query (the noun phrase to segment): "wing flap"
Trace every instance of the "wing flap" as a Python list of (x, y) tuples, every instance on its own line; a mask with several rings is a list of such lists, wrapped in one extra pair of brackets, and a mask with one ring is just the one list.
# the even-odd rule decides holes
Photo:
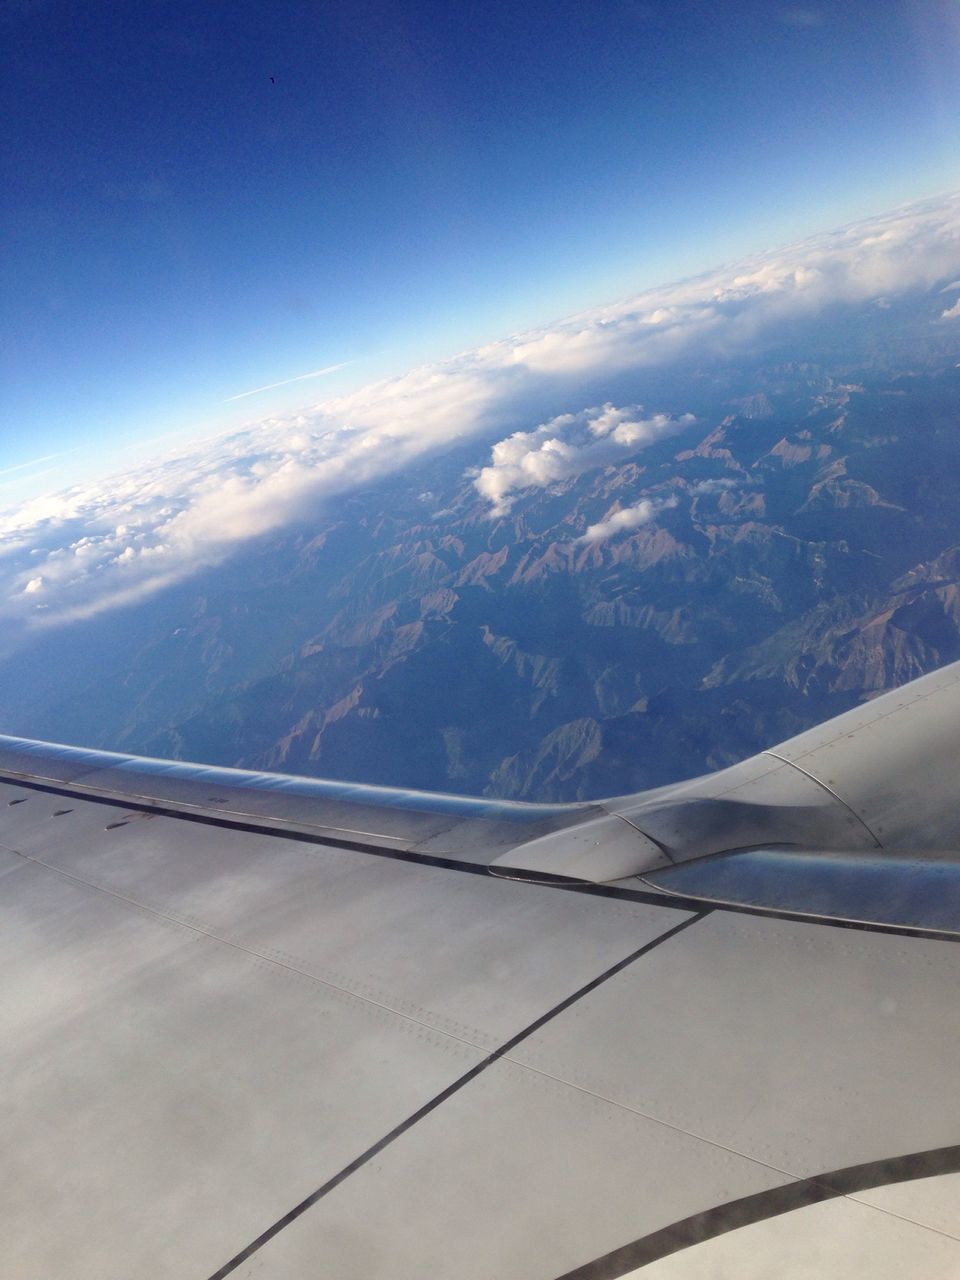
[(806, 850), (792, 846), (767, 846), (721, 854), (643, 873), (642, 880), (651, 887), (702, 901), (854, 923), (869, 923), (915, 930), (960, 935), (960, 856), (956, 853)]

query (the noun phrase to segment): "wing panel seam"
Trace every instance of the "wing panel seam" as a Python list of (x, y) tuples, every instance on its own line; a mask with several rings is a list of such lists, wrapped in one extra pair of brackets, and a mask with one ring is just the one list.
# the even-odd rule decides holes
[[(740, 1228), (831, 1199), (848, 1199), (860, 1205), (894, 1217), (900, 1216), (856, 1198), (854, 1193), (943, 1174), (960, 1172), (960, 1146), (949, 1146), (844, 1168), (795, 1181), (718, 1205), (673, 1223), (563, 1274), (558, 1280), (617, 1280), (659, 1259)], [(902, 1219), (921, 1229), (951, 1240), (956, 1238), (935, 1228), (908, 1218)]]
[(286, 1227), (296, 1220), (349, 1177), (367, 1164), (410, 1129), (542, 1027), (643, 956), (707, 916), (711, 910), (707, 908), (687, 918), (637, 949), (577, 990), (508, 1040), (388, 1133), (271, 1226), (211, 1276), (209, 1280), (223, 1280), (262, 1248)]
[(436, 1025), (401, 1011), (391, 1005), (361, 994), (347, 986), (336, 983), (309, 971), (290, 964), (186, 920), (174, 913), (164, 911), (83, 877), (74, 874), (34, 856), (0, 845), (24, 860), (91, 890), (114, 898), (133, 908), (168, 922), (312, 982), (394, 1016), (415, 1026), (439, 1035), (482, 1053), (489, 1050), (487, 1046), (454, 1034)]
[(777, 754), (775, 750), (770, 749), (761, 753), (769, 756), (794, 769), (823, 789), (848, 811), (866, 831), (879, 849), (884, 846), (860, 814), (856, 810), (825, 782), (814, 774), (795, 762)]
[[(0, 774), (0, 781), (42, 793), (72, 797), (88, 804), (98, 804), (252, 835), (284, 840), (440, 869), (482, 876), (490, 876), (488, 865), (409, 850), (390, 849), (330, 838), (299, 830), (285, 830), (265, 824), (244, 823), (214, 816), (125, 802), (104, 797), (79, 794), (66, 788), (34, 783)], [(619, 885), (574, 881), (564, 883), (553, 880), (539, 887), (642, 903), (661, 908), (699, 912), (706, 904), (721, 911), (833, 928), (839, 928), (956, 943), (960, 938), (952, 933), (916, 930), (908, 926), (887, 926), (871, 922), (859, 922), (802, 916), (770, 908), (715, 902), (687, 895), (674, 895), (665, 890), (654, 892)]]

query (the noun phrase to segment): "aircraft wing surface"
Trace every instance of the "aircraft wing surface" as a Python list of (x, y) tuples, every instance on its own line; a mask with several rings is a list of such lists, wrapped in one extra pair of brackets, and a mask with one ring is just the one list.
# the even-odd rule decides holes
[(394, 1278), (728, 1280), (960, 1275), (960, 805), (960, 664), (911, 684), (730, 770), (654, 792), (584, 805), (530, 806), (250, 774), (0, 738), (0, 1045), (4, 1126), (2, 1275), (33, 1280)]

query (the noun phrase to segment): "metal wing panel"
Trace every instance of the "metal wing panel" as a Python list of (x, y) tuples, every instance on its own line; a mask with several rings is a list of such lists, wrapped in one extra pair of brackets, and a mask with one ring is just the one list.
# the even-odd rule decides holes
[[(19, 852), (101, 891), (259, 955), (276, 958), (306, 974), (463, 1037), (478, 1047), (493, 1048), (587, 979), (686, 914), (673, 910), (652, 910), (644, 904), (565, 893), (546, 895), (536, 885), (516, 886), (491, 878), (289, 840), (280, 835), (250, 833), (137, 814), (127, 826), (105, 830), (103, 808), (90, 800), (74, 801), (70, 814), (55, 818), (52, 799), (38, 794), (17, 809), (22, 826), (14, 842)], [(7, 789), (0, 784), (0, 805)]]
[(875, 835), (882, 846), (927, 849), (949, 848), (956, 843), (960, 829), (957, 777), (960, 716), (960, 662), (907, 684), (772, 749), (772, 754), (811, 775), (843, 800)]
[(519, 1047), (514, 1056), (523, 1063), (799, 1178), (960, 1140), (960, 1093), (956, 1088), (960, 1027), (960, 1007), (954, 995), (960, 975), (960, 944), (716, 911), (602, 986), (578, 1004), (576, 1021), (557, 1019)]
[(369, 1143), (484, 1056), (480, 1050), (289, 969), (31, 863), (3, 878), (0, 959), (3, 970), (1, 1059), (4, 1084), (4, 1163), (0, 1186), (4, 1274), (19, 1277), (120, 1278), (206, 1276), (215, 1269), (263, 1214), (281, 1214), (312, 1187), (320, 1170), (336, 1171), (353, 1156), (357, 1143)]
[[(595, 1268), (589, 1280), (603, 1280), (620, 1275), (625, 1280), (772, 1280), (845, 1280), (849, 1277), (869, 1276), (871, 1280), (903, 1280), (916, 1277), (926, 1280), (957, 1280), (957, 1247), (955, 1239), (918, 1228), (898, 1213), (899, 1196), (893, 1195), (888, 1213), (879, 1213), (854, 1199), (832, 1199), (768, 1218), (669, 1255), (626, 1274)], [(960, 1195), (955, 1188), (950, 1194), (954, 1208), (960, 1203)], [(936, 1195), (937, 1186), (928, 1189)]]
[[(634, 1265), (594, 1265), (638, 1241), (658, 1238), (664, 1251), (678, 1248), (675, 1225), (714, 1212), (713, 1236), (731, 1235), (716, 1270), (694, 1266), (691, 1274), (738, 1280), (753, 1244), (738, 1228), (741, 1202), (755, 1200), (760, 1223), (851, 1192), (831, 1188), (831, 1172), (927, 1150), (960, 1137), (960, 1110), (954, 1086), (960, 1027), (956, 1016), (939, 1016), (960, 976), (960, 952), (954, 943), (922, 942), (884, 934), (713, 913), (656, 946), (547, 1023), (270, 1238), (254, 1254), (264, 1280), (310, 1275), (318, 1257), (339, 1277), (374, 1275), (389, 1280), (444, 1273), (465, 1280), (493, 1275), (594, 1280), (631, 1273)], [(883, 1237), (906, 1275), (928, 1263), (960, 1273), (960, 1185), (948, 1178), (926, 1196), (922, 1180), (909, 1196), (868, 1189), (836, 1211), (848, 1230)], [(872, 1277), (867, 1253), (839, 1275)], [(671, 1275), (685, 1276), (682, 1252)], [(891, 1230), (891, 1213), (908, 1219)]]
[(97, 1277), (208, 1276), (250, 1238), (489, 1056), (489, 1049), (689, 913), (505, 883), (495, 879), (160, 817), (141, 817), (107, 831), (116, 810), (4, 786), (19, 831), (7, 835), (0, 905), (3, 1073), (11, 1115), (5, 1133), (8, 1156), (1, 1186), (5, 1265), (13, 1275)]
[[(958, 944), (890, 930), (797, 922), (645, 891), (635, 878), (610, 888), (586, 883), (632, 861), (627, 819), (653, 839), (636, 839), (636, 858), (702, 859), (744, 832), (789, 842), (817, 836), (867, 857), (883, 856), (867, 826), (882, 767), (890, 813), (930, 768), (931, 819), (914, 802), (915, 826), (924, 840), (960, 831), (947, 786), (957, 669), (914, 694), (891, 695), (773, 754), (669, 790), (597, 806), (517, 806), (138, 761), (3, 739), (0, 747), (0, 1015), (0, 1061), (10, 1103), (7, 1168), (0, 1180), (6, 1266), (32, 1277), (307, 1276), (616, 1276), (667, 1253), (718, 1237), (738, 1280), (752, 1227), (830, 1199), (832, 1222), (882, 1218), (893, 1256), (892, 1215), (899, 1214), (897, 1255), (929, 1263), (960, 1254), (955, 1180), (928, 1177), (960, 1170), (960, 1109), (954, 1084), (960, 1049)], [(524, 843), (542, 882), (496, 880), (489, 865), (522, 866)], [(583, 879), (549, 886), (551, 834), (557, 857)], [(907, 762), (880, 743), (886, 723)], [(604, 843), (612, 829), (620, 840), (612, 863)], [(837, 771), (817, 776), (824, 750)], [(912, 1192), (888, 1186), (915, 1177)]]
[(152, 812), (171, 812), (241, 825), (271, 826), (335, 843), (405, 851), (417, 850), (435, 856), (487, 862), (503, 849), (603, 813), (597, 804), (539, 805), (295, 777), (160, 760), (153, 760), (0, 736), (0, 777), (22, 781), (48, 793), (90, 798)]
[(496, 1064), (270, 1240), (234, 1275), (269, 1280), (290, 1280), (320, 1273), (344, 1280), (415, 1280), (429, 1276), (487, 1280), (492, 1276), (523, 1280), (553, 1280), (573, 1264), (605, 1253), (616, 1243), (732, 1197), (770, 1189), (785, 1181), (782, 1175), (582, 1090), (507, 1060)]
[(603, 802), (607, 810), (623, 815), (660, 844), (676, 861), (754, 845), (789, 842), (808, 849), (858, 850), (883, 847), (918, 852), (960, 848), (960, 810), (957, 781), (960, 756), (960, 663), (954, 663), (725, 770), (669, 787)]

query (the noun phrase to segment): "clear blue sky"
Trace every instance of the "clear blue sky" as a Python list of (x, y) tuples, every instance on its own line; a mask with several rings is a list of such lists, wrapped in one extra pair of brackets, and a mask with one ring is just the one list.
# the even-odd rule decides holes
[[(33, 471), (5, 469), (72, 447), (76, 464), (115, 460), (117, 447), (181, 427), (199, 432), (320, 398), (394, 370), (860, 214), (960, 185), (960, 17), (953, 3), (730, 4), (601, 0), (301, 3), (11, 0), (0, 19), (7, 55), (0, 95), (3, 118), (3, 384), (0, 484), (29, 483)], [(354, 361), (338, 373), (224, 404), (229, 396), (343, 361)]]

